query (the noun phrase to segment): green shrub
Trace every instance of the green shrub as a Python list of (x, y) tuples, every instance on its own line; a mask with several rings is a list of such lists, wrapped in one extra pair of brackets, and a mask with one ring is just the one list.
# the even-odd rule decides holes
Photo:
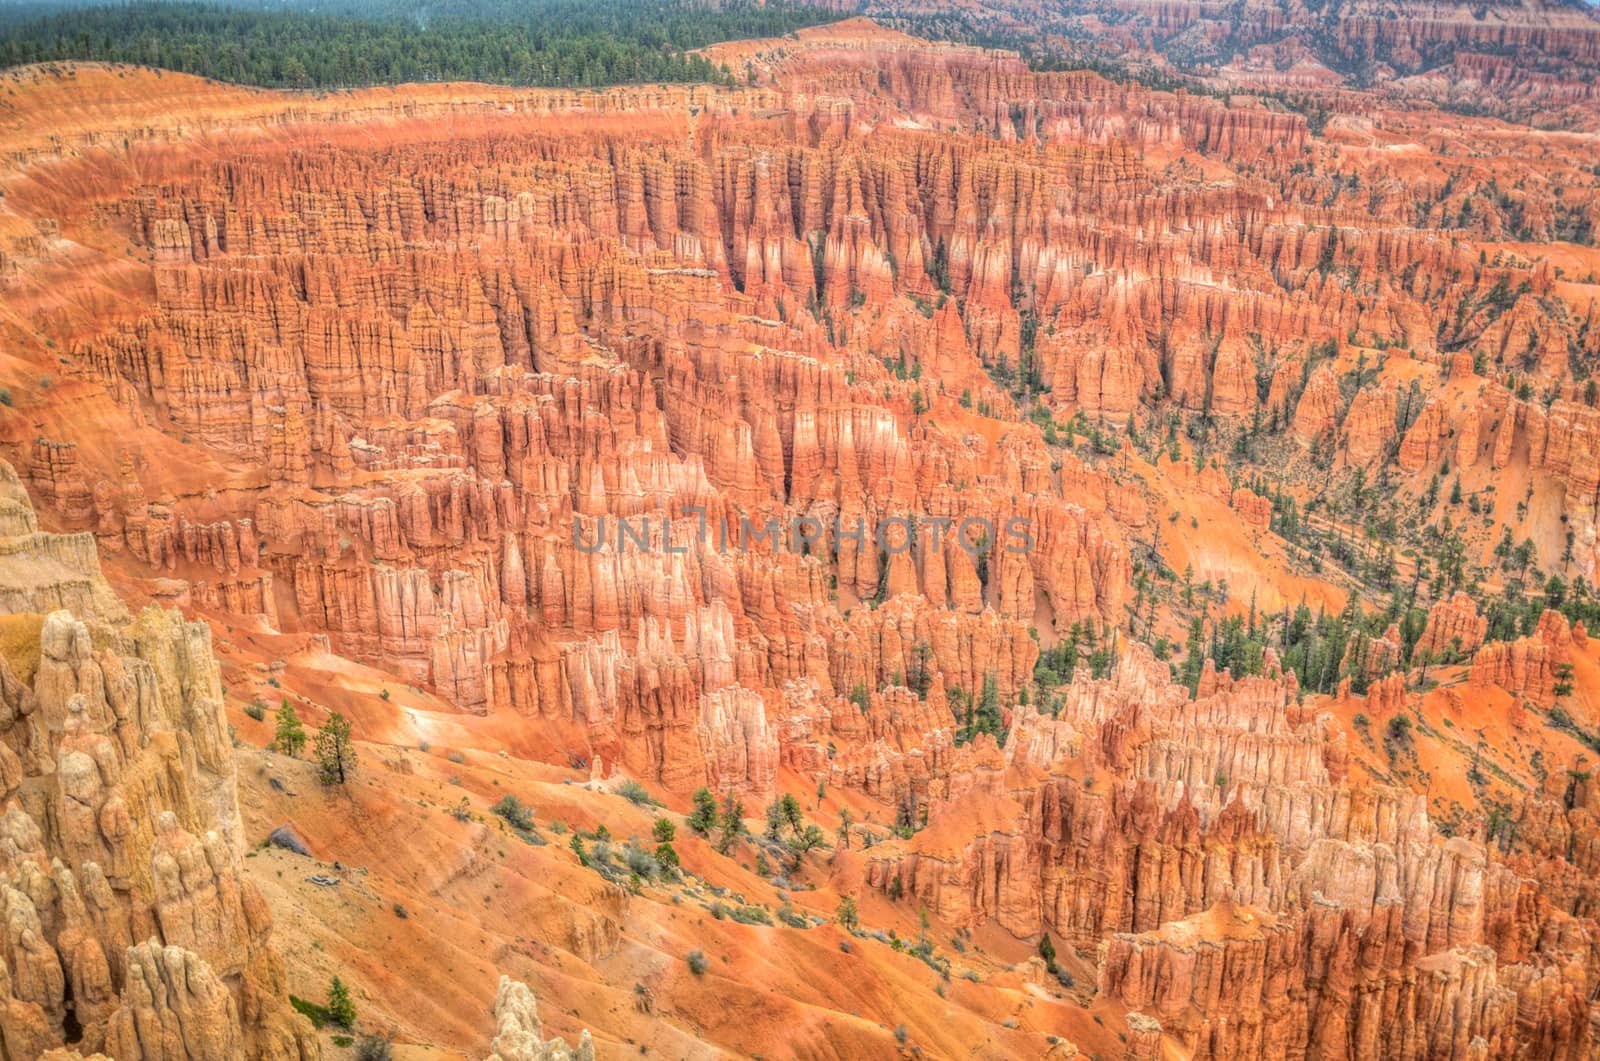
[(623, 861), (631, 872), (646, 880), (661, 876), (664, 869), (651, 853), (629, 841), (622, 849)]
[(292, 1007), (310, 1020), (314, 1028), (320, 1029), (332, 1021), (326, 1007), (290, 994), (290, 1000)]
[(618, 786), (617, 793), (636, 805), (643, 806), (650, 806), (654, 804), (653, 799), (643, 785), (636, 781), (629, 779)]
[(535, 824), (531, 809), (527, 807), (514, 795), (507, 794), (491, 807), (491, 812), (505, 820), (511, 827), (520, 831), (531, 831)]

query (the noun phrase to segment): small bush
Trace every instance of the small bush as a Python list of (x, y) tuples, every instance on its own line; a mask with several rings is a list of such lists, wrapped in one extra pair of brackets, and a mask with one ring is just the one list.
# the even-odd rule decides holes
[(632, 780), (627, 780), (618, 787), (617, 793), (636, 805), (641, 806), (651, 806), (655, 802), (648, 792), (639, 782)]
[(703, 976), (708, 966), (708, 962), (703, 952), (697, 949), (692, 951), (686, 956), (686, 960), (692, 973), (697, 976)]
[(623, 847), (623, 860), (631, 872), (646, 880), (660, 876), (664, 869), (651, 853), (630, 842)]
[(1410, 749), (1413, 743), (1411, 719), (1405, 715), (1397, 715), (1389, 720), (1384, 739), (1384, 749), (1391, 761)]
[(356, 1061), (391, 1061), (392, 1051), (389, 1040), (385, 1037), (373, 1034), (362, 1037), (356, 1045), (355, 1054)]
[(244, 710), (248, 717), (256, 721), (263, 721), (265, 716), (266, 706), (261, 700), (256, 699), (245, 705)]
[(458, 751), (452, 751), (447, 754), (448, 761), (457, 764), (462, 764), (466, 762), (465, 756)]
[(326, 1007), (290, 994), (290, 1000), (292, 1007), (310, 1020), (314, 1028), (320, 1029), (331, 1022), (331, 1018)]
[(530, 809), (513, 795), (507, 794), (491, 807), (491, 812), (502, 818), (513, 828), (522, 831), (528, 831), (534, 828), (534, 819)]
[(402, 919), (408, 919), (409, 915), (407, 909), (401, 904), (397, 902), (393, 904), (393, 911), (396, 916)]

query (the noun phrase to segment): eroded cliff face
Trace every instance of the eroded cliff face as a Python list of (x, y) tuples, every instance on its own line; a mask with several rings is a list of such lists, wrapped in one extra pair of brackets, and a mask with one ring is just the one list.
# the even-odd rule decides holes
[(300, 1061), (321, 1056), (309, 1023), (289, 1009), (282, 964), (270, 944), (271, 914), (243, 872), (234, 762), (208, 627), (154, 607), (132, 617), (105, 584), (90, 536), (41, 533), (23, 487), (10, 466), (0, 463), (0, 585), (4, 585), (6, 647), (0, 666), (0, 900), (6, 928), (0, 951), (0, 1055), (31, 1059), (59, 1046), (124, 1059), (227, 1059), (245, 1056)]
[[(14, 719), (0, 780), (39, 840), (15, 843), (37, 929), (5, 964), (17, 1023), (46, 1044), (146, 1057), (177, 977), (192, 986), (175, 1020), (208, 1050), (292, 1057), (311, 1048), (284, 1016), (261, 906), (238, 869), (230, 751), (203, 629), (156, 610), (129, 619), (97, 574), (96, 546), (120, 580), (242, 634), (234, 664), (257, 693), (353, 714), (388, 776), (352, 797), (374, 820), (410, 822), (440, 865), (403, 861), (333, 823), (322, 828), (431, 902), (460, 888), (485, 911), (416, 914), (444, 939), (464, 918), (537, 967), (548, 1020), (631, 1046), (639, 1026), (671, 1028), (661, 1045), (753, 1050), (762, 1025), (681, 974), (680, 896), (626, 899), (561, 844), (506, 856), (483, 825), (437, 814), (438, 787), (465, 779), (487, 806), (530, 773), (572, 823), (603, 824), (607, 780), (642, 779), (675, 811), (701, 786), (760, 805), (798, 791), (841, 849), (794, 870), (816, 893), (680, 835), (691, 871), (825, 918), (850, 894), (880, 923), (1003, 933), (985, 983), (914, 1026), (952, 1029), (930, 1052), (1125, 1049), (1130, 1057), (1585, 1057), (1592, 1051), (1594, 787), (1570, 748), (1600, 717), (1588, 696), (1600, 677), (1583, 624), (1494, 611), (1488, 528), (1515, 525), (1529, 564), (1594, 578), (1600, 415), (1580, 376), (1600, 353), (1591, 247), (1545, 248), (1600, 211), (1588, 143), (1425, 110), (1339, 116), (1319, 130), (1280, 105), (1161, 92), (854, 24), (714, 51), (752, 86), (543, 94), (461, 86), (299, 98), (209, 89), (140, 108), (120, 71), (33, 72), (19, 88), (33, 114), (75, 91), (92, 101), (56, 130), (10, 128), (3, 305), (27, 378), (0, 415), (1, 440), (56, 536), (16, 523), (20, 575), (0, 568), (0, 601), (40, 643), (37, 665), (0, 672)], [(839, 1055), (890, 1050), (894, 998), (917, 968), (922, 996), (945, 999), (934, 965), (862, 951), (872, 1017), (848, 1020), (858, 982), (810, 983), (850, 952), (786, 925), (729, 943), (760, 956), (760, 1015)], [(1298, 677), (1268, 652), (1250, 678), (1198, 663), (1229, 622), (1288, 622), (1300, 603), (1309, 622), (1374, 608), (1373, 627)], [(527, 991), (508, 979), (495, 1001), (498, 1057), (554, 1057)], [(1478, 743), (1548, 764), (1469, 789)], [(1080, 975), (1073, 994), (1021, 956), (1047, 934)], [(1380, 553), (1437, 518), (1454, 559)], [(51, 860), (115, 916), (70, 913)], [(505, 913), (487, 912), (511, 861), (561, 898), (517, 884)], [(1396, 752), (1413, 716), (1439, 755), (1411, 769)], [(1042, 1017), (1005, 1009), (1016, 996), (1049, 1001)], [(847, 811), (873, 846), (845, 848)], [(1185, 628), (1193, 689), (1174, 673)], [(429, 752), (437, 730), (475, 754)]]
[[(1236, 8), (1161, 0), (1100, 0), (1061, 9), (1029, 0), (995, 0), (979, 5), (922, 0), (907, 4), (876, 0), (865, 5), (866, 14), (916, 26), (936, 26), (947, 35), (976, 35), (1039, 48), (1051, 44), (1081, 58), (1110, 55), (1136, 66), (1154, 62), (1214, 87), (1234, 90), (1316, 94), (1342, 88), (1398, 100), (1428, 99), (1444, 105), (1542, 124), (1593, 126), (1596, 95), (1591, 74), (1600, 50), (1600, 20), (1584, 7), (1553, 2), (1464, 4), (1446, 3), (1380, 5), (1364, 0), (1309, 5), (1290, 0), (1261, 0)], [(828, 5), (841, 12), (855, 9), (844, 2)]]

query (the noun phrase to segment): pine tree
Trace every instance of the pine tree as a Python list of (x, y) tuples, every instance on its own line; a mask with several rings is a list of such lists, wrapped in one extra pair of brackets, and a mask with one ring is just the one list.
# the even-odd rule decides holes
[(296, 758), (304, 748), (307, 738), (305, 730), (290, 702), (284, 699), (281, 703), (276, 725), (275, 740), (279, 751)]
[(798, 871), (803, 862), (804, 857), (810, 850), (826, 846), (826, 840), (819, 826), (811, 824), (798, 829), (788, 842), (792, 857), (791, 872)]
[(709, 789), (703, 787), (696, 790), (693, 795), (693, 809), (687, 820), (689, 827), (697, 834), (704, 836), (717, 824), (717, 803)]
[(344, 784), (356, 770), (357, 756), (351, 736), (351, 723), (341, 713), (333, 712), (317, 736), (313, 753), (319, 765), (321, 782), (326, 785)]
[(348, 990), (336, 975), (332, 980), (329, 987), (327, 1009), (330, 1021), (344, 1028), (352, 1028), (356, 1019), (356, 1011)]
[(765, 814), (766, 820), (765, 836), (769, 839), (777, 842), (781, 837), (784, 818), (781, 800), (775, 800), (767, 806)]
[(743, 803), (730, 791), (725, 795), (720, 816), (721, 837), (717, 845), (719, 853), (726, 854), (736, 840), (745, 833)]
[(1001, 711), (997, 679), (993, 671), (985, 674), (982, 681), (976, 713), (975, 731), (988, 733), (1000, 739), (1003, 728), (1003, 717)]
[(1187, 642), (1187, 653), (1180, 674), (1181, 681), (1188, 689), (1191, 696), (1196, 695), (1206, 656), (1204, 619), (1200, 616), (1195, 616), (1190, 623)]
[(781, 800), (781, 808), (784, 821), (788, 824), (792, 834), (798, 836), (804, 828), (803, 811), (799, 801), (791, 794), (785, 793)]

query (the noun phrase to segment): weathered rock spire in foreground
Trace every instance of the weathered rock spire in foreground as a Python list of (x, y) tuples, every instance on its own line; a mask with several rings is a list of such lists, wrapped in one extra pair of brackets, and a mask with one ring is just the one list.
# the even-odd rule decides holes
[(252, 882), (242, 873), (234, 762), (208, 626), (153, 607), (131, 617), (102, 577), (92, 536), (42, 533), (12, 467), (0, 461), (0, 624), (6, 648), (0, 658), (0, 975), (0, 1057), (26, 1060), (52, 1052), (104, 1053), (123, 1061), (151, 1059), (311, 1061), (321, 1051), (308, 1023), (289, 1007), (282, 962), (270, 943), (271, 915)]

